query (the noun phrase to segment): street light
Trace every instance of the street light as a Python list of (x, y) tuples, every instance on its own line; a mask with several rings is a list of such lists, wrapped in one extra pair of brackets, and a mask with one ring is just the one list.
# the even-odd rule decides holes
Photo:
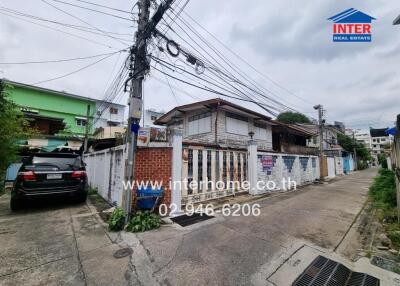
[(399, 17), (398, 15), (394, 21), (393, 20), (393, 25), (399, 25), (400, 23), (400, 14)]

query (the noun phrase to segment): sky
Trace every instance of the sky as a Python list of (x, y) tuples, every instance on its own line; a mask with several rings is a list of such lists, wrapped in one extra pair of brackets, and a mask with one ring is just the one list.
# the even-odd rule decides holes
[[(393, 26), (392, 21), (400, 12), (400, 4), (394, 0), (356, 0), (352, 1), (316, 0), (291, 1), (287, 0), (255, 0), (249, 1), (229, 0), (190, 0), (184, 11), (199, 23), (209, 32), (252, 66), (246, 64), (199, 27), (192, 23), (200, 33), (242, 71), (250, 79), (270, 92), (270, 96), (290, 107), (314, 118), (318, 117), (312, 106), (320, 103), (325, 107), (327, 122), (342, 121), (349, 127), (365, 129), (392, 126), (400, 109), (400, 83), (399, 79), (400, 47), (400, 26)], [(116, 17), (82, 9), (52, 0), (0, 0), (0, 76), (12, 80), (99, 99), (106, 97), (106, 92), (128, 52), (120, 52), (84, 70), (56, 80), (40, 83), (67, 74), (102, 58), (98, 57), (84, 60), (57, 63), (17, 65), (3, 63), (68, 59), (117, 52), (130, 46), (137, 27), (130, 14), (108, 9), (100, 10)], [(144, 85), (144, 107), (167, 111), (178, 105), (190, 103), (198, 100), (218, 97), (205, 91), (189, 87), (172, 79), (168, 79), (153, 68), (146, 77)], [(355, 8), (378, 19), (372, 23), (372, 43), (332, 43), (332, 23), (326, 19), (350, 8)], [(98, 33), (93, 34), (27, 18), (6, 12), (5, 8), (54, 21), (87, 27)], [(111, 6), (124, 11), (131, 11), (136, 1), (118, 0), (87, 0), (103, 5)], [(190, 43), (194, 43), (179, 28), (179, 19), (171, 24), (171, 28)], [(77, 0), (62, 0), (66, 2), (99, 10), (100, 8)], [(120, 94), (115, 100), (126, 105), (128, 94)], [(169, 30), (167, 35), (183, 45), (182, 40)], [(243, 106), (260, 111), (256, 105), (240, 102)], [(55, 31), (31, 22), (59, 29)], [(187, 0), (177, 0), (174, 5), (183, 4)], [(119, 33), (105, 36), (103, 31)], [(49, 4), (69, 13), (69, 15), (56, 9)], [(207, 54), (201, 55), (211, 60)], [(159, 26), (163, 31), (166, 26)]]

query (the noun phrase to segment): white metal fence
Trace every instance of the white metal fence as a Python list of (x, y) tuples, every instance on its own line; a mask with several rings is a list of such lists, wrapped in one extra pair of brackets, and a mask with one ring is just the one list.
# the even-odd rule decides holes
[(116, 147), (92, 153), (84, 154), (83, 159), (86, 164), (86, 170), (90, 187), (96, 188), (99, 194), (100, 195), (109, 202), (115, 205), (121, 206), (122, 202), (124, 171), (125, 157), (124, 146), (120, 146)]
[(227, 150), (210, 149), (204, 148), (184, 147), (183, 151), (182, 166), (182, 179), (183, 183), (182, 190), (182, 204), (199, 202), (232, 195), (238, 192), (244, 191), (241, 187), (241, 183), (246, 180), (247, 172), (247, 151)]

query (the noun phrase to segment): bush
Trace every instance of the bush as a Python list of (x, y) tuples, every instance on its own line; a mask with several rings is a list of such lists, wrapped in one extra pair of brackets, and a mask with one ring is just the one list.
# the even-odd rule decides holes
[(111, 215), (108, 221), (108, 227), (110, 231), (120, 231), (124, 229), (125, 222), (126, 216), (124, 210), (121, 208), (116, 208)]
[(160, 219), (159, 215), (152, 213), (148, 211), (143, 212), (139, 211), (132, 217), (128, 224), (126, 228), (127, 231), (136, 232), (142, 232), (147, 231), (153, 229), (159, 228), (161, 223), (161, 219)]
[(373, 183), (369, 189), (369, 194), (373, 199), (375, 203), (388, 205), (386, 206), (390, 207), (396, 207), (397, 203), (396, 196), (395, 173), (387, 169), (380, 169), (377, 177), (375, 178)]

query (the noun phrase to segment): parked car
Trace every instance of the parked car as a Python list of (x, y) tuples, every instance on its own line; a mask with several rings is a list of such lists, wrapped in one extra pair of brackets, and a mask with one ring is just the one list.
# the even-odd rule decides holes
[(85, 202), (87, 197), (87, 179), (85, 167), (81, 157), (77, 154), (61, 153), (37, 153), (24, 160), (24, 161), (18, 172), (11, 194), (10, 206), (13, 211), (21, 208), (21, 203), (33, 199), (40, 199), (46, 197), (59, 196), (61, 195), (74, 196), (78, 202)]

